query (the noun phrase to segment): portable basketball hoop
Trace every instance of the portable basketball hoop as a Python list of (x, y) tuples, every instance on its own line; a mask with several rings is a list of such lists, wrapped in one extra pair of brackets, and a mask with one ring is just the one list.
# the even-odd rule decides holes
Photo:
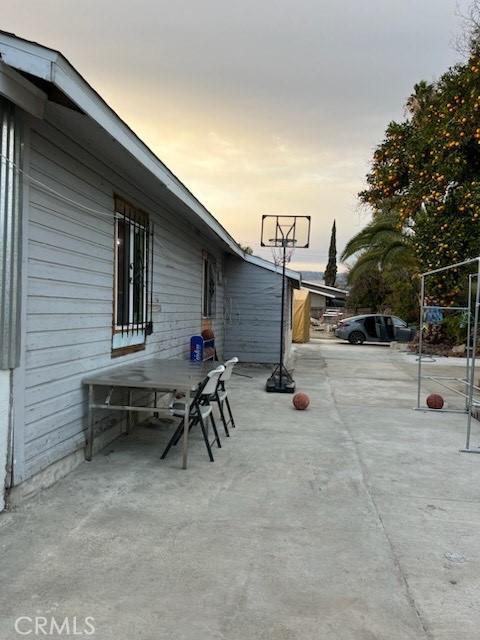
[(311, 217), (307, 216), (285, 215), (262, 215), (261, 247), (271, 247), (273, 253), (276, 266), (282, 266), (281, 318), (280, 329), (280, 339), (279, 360), (266, 384), (267, 392), (288, 393), (293, 393), (295, 389), (295, 383), (290, 373), (285, 366), (284, 359), (285, 298), (286, 265), (290, 260), (295, 249), (302, 248), (308, 248), (309, 244)]

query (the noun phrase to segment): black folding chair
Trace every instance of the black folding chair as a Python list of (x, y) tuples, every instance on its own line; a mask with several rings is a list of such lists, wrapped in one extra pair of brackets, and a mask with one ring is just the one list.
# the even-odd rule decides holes
[[(213, 414), (213, 411), (210, 402), (211, 397), (216, 393), (220, 377), (226, 368), (222, 365), (208, 373), (207, 377), (199, 385), (190, 405), (189, 412), (189, 423), (188, 427), (189, 431), (197, 424), (200, 424), (205, 444), (211, 462), (215, 461), (214, 460), (211, 447), (214, 441), (220, 449), (221, 445)], [(181, 418), (178, 426), (172, 436), (160, 458), (162, 459), (166, 457), (171, 447), (177, 444), (180, 440), (184, 433), (185, 403), (180, 400), (174, 400), (170, 406), (170, 411), (173, 416)], [(212, 443), (209, 442), (207, 424), (207, 419), (210, 419), (215, 438)]]
[[(238, 358), (234, 357), (224, 363), (225, 370), (221, 375), (219, 379), (219, 383), (214, 394), (211, 399), (217, 403), (226, 436), (229, 437), (228, 425), (230, 425), (234, 428), (236, 427), (232, 412), (225, 383), (229, 381), (232, 375), (233, 369), (238, 362)], [(227, 421), (225, 414), (225, 405), (227, 409), (229, 418)]]

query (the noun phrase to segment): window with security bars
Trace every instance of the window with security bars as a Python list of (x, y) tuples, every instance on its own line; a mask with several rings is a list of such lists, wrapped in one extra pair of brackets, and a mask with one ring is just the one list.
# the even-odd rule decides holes
[(114, 299), (114, 322), (113, 349), (122, 349), (132, 347), (138, 347), (145, 343), (145, 337), (152, 332), (152, 320), (151, 316), (152, 302), (152, 271), (153, 262), (152, 227), (147, 214), (120, 198), (115, 197), (115, 268)]
[(202, 314), (203, 317), (208, 318), (214, 317), (215, 313), (216, 299), (216, 262), (207, 252), (203, 252), (203, 291)]

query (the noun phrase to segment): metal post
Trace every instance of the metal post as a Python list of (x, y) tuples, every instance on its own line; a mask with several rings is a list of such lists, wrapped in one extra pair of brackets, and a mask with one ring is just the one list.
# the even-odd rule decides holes
[(419, 336), (418, 361), (418, 369), (417, 392), (417, 409), (420, 409), (421, 389), (421, 365), (422, 357), (423, 335), (423, 327), (424, 305), (425, 283), (425, 277), (422, 273), (421, 280), (420, 305), (420, 313)]
[(473, 394), (475, 382), (475, 372), (476, 358), (477, 338), (478, 328), (480, 293), (480, 257), (477, 261), (477, 282), (475, 298), (474, 324), (473, 329), (472, 357), (471, 361), (467, 410), (467, 427), (465, 448), (468, 452), (470, 446), (471, 424), (472, 416)]
[(469, 274), (468, 279), (468, 302), (467, 311), (468, 315), (467, 320), (467, 329), (466, 352), (466, 361), (465, 384), (465, 392), (466, 396), (465, 401), (465, 408), (468, 412), (468, 397), (470, 365), (471, 336), (471, 306), (472, 284), (472, 274)]
[(183, 441), (182, 460), (182, 468), (187, 470), (188, 444), (189, 429), (190, 409), (191, 404), (190, 395), (190, 386), (185, 390), (184, 405), (184, 412), (185, 410), (184, 419)]
[(285, 276), (286, 254), (286, 238), (282, 240), (283, 247), (282, 275), (282, 288), (281, 303), (282, 307), (281, 312), (280, 344), (280, 362), (279, 381), (279, 385), (280, 389), (282, 388), (283, 370), (284, 346), (284, 326), (285, 286)]
[(87, 439), (86, 454), (85, 456), (87, 461), (91, 461), (93, 453), (94, 424), (94, 409), (91, 407), (94, 403), (93, 389), (93, 385), (89, 384), (88, 387), (88, 424)]
[[(131, 431), (132, 421), (132, 412), (129, 410), (127, 413), (127, 419), (126, 432), (127, 436)], [(133, 406), (132, 403), (132, 391), (130, 388), (128, 391), (128, 406)]]

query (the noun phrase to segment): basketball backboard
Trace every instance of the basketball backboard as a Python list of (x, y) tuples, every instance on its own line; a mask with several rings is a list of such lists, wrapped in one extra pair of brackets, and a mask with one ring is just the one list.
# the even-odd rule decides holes
[(262, 216), (261, 246), (277, 248), (282, 247), (293, 249), (302, 248), (308, 248), (309, 244), (310, 228), (311, 216), (283, 215), (269, 215), (267, 214)]

